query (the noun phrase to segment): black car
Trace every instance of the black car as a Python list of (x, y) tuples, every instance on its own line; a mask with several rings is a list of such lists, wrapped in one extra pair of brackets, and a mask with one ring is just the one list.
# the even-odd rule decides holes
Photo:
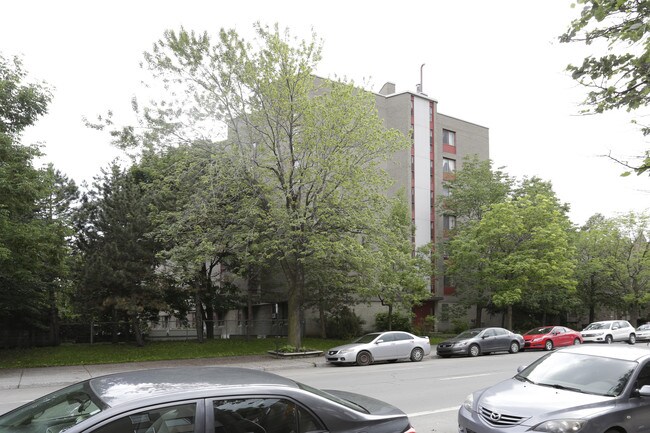
[(0, 433), (158, 433), (274, 433), (333, 432), (415, 433), (406, 415), (400, 410), (384, 402), (357, 394), (340, 391), (322, 391), (278, 375), (257, 370), (227, 367), (190, 367), (137, 371), (107, 375), (80, 382), (45, 396), (0, 416)]

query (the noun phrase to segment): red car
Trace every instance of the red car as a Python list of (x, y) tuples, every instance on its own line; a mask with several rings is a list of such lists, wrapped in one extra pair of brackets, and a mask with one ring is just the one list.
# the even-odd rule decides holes
[(525, 342), (524, 349), (543, 349), (547, 351), (551, 350), (555, 347), (567, 346), (581, 344), (583, 341), (582, 337), (580, 333), (569, 328), (561, 326), (545, 326), (541, 327), (535, 328), (523, 334)]

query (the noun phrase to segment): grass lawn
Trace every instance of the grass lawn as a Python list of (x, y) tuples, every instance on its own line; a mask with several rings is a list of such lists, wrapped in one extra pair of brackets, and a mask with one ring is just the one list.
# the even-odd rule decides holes
[[(133, 344), (124, 343), (118, 344), (102, 343), (90, 344), (66, 344), (56, 347), (43, 347), (0, 350), (0, 368), (16, 368), (115, 363), (220, 357), (250, 355), (266, 355), (268, 350), (274, 350), (287, 344), (287, 338), (276, 338), (256, 339), (249, 340), (241, 339), (206, 340), (202, 345), (194, 341), (165, 341), (147, 342), (144, 347), (138, 347)], [(305, 348), (325, 351), (332, 347), (349, 342), (341, 340), (329, 339), (305, 338), (303, 344)], [(437, 341), (443, 339), (432, 338), (431, 343), (434, 354)]]

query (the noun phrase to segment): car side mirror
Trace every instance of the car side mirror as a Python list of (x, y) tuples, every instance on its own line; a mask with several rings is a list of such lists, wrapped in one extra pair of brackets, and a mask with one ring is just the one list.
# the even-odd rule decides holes
[(642, 397), (650, 397), (650, 385), (643, 385), (639, 390), (639, 395)]
[(378, 340), (374, 343), (377, 344), (385, 342), (383, 341), (385, 340), (380, 340), (382, 339)]
[(520, 365), (517, 369), (517, 373), (519, 373), (525, 369), (526, 367), (527, 369), (527, 365)]

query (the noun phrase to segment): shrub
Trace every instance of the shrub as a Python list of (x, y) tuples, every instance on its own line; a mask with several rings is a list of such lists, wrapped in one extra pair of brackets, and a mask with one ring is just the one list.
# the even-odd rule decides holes
[(362, 326), (365, 322), (346, 306), (339, 311), (326, 316), (326, 331), (328, 338), (349, 339), (362, 334)]
[[(396, 331), (401, 331), (412, 332), (411, 317), (408, 315), (394, 312), (391, 316), (391, 330)], [(378, 313), (375, 317), (375, 324), (377, 331), (385, 331), (389, 330), (388, 313), (381, 312), (383, 313)]]

